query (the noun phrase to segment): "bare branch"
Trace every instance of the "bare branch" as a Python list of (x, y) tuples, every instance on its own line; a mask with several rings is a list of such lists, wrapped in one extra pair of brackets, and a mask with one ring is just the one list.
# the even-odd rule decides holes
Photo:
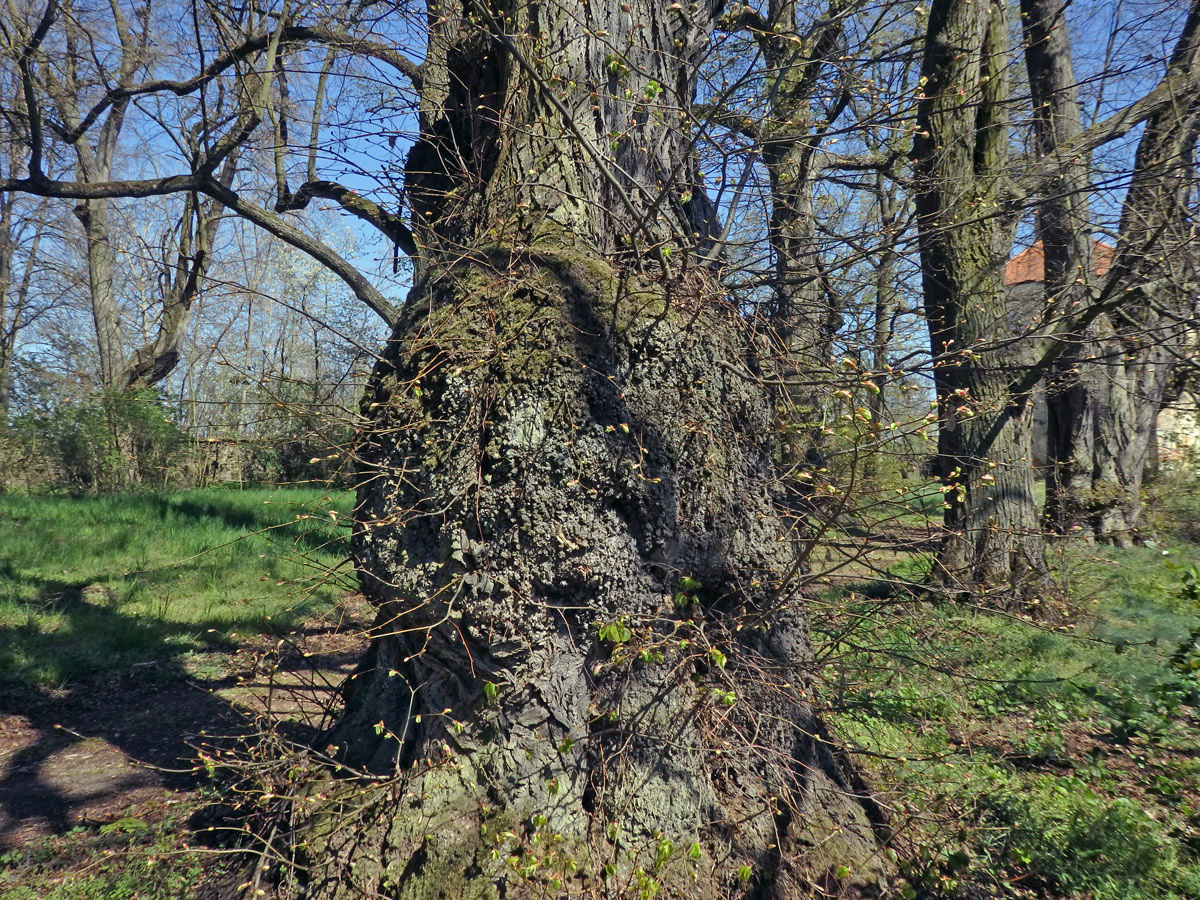
[(306, 183), (295, 193), (282, 198), (276, 205), (276, 212), (284, 212), (306, 208), (312, 198), (330, 199), (336, 202), (346, 211), (373, 226), (407, 254), (415, 257), (419, 251), (411, 231), (399, 216), (389, 212), (373, 201), (335, 182), (324, 180), (314, 180)]
[(365, 304), (390, 326), (394, 326), (399, 318), (399, 310), (378, 291), (360, 272), (358, 268), (338, 254), (326, 244), (297, 228), (281, 216), (246, 200), (233, 190), (211, 178), (206, 178), (198, 189), (217, 200), (230, 210), (305, 253), (339, 277), (352, 291), (359, 300)]
[(285, 44), (306, 42), (326, 45), (355, 55), (376, 59), (392, 67), (408, 78), (415, 88), (419, 88), (423, 82), (421, 66), (387, 45), (322, 27), (308, 26), (289, 26), (279, 31), (256, 35), (216, 59), (195, 76), (186, 80), (158, 79), (131, 86), (119, 86), (110, 90), (64, 138), (69, 143), (77, 141), (111, 105), (124, 99), (154, 93), (168, 92), (180, 96), (185, 96), (198, 90), (241, 61), (268, 48), (274, 38)]
[(34, 88), (32, 69), (32, 57), (37, 51), (53, 23), (58, 11), (58, 0), (50, 0), (40, 22), (23, 49), (17, 62), (22, 78), (22, 85), (27, 109), (30, 144), (30, 154), (28, 165), (31, 178), (42, 178), (42, 162), (43, 146), (41, 114)]
[(152, 179), (103, 181), (99, 182), (71, 182), (50, 180), (41, 175), (37, 177), (0, 179), (0, 192), (22, 192), (36, 196), (65, 199), (92, 200), (111, 198), (140, 198), (165, 195), (195, 190), (200, 187), (204, 176), (197, 173)]

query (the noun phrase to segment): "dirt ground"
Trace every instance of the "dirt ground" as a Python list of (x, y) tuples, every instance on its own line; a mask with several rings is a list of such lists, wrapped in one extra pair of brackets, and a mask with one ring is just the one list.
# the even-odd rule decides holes
[(266, 634), (247, 636), (224, 653), (197, 654), (183, 665), (154, 663), (80, 679), (58, 690), (0, 689), (0, 851), (21, 848), (79, 825), (103, 825), (144, 810), (160, 809), (194, 796), (208, 776), (197, 762), (197, 747), (227, 743), (248, 732), (265, 711), (284, 722), (298, 738), (317, 736), (322, 713), (365, 649), (365, 629), (371, 609), (361, 597), (349, 597), (335, 616), (307, 622), (304, 628), (285, 639)]
[[(197, 759), (197, 747), (227, 745), (255, 729), (264, 713), (282, 721), (297, 740), (315, 739), (322, 726), (322, 714), (364, 651), (372, 609), (362, 596), (350, 596), (329, 616), (308, 621), (300, 631), (283, 639), (267, 634), (245, 635), (227, 649), (188, 656), (187, 660), (142, 664), (128, 670), (84, 677), (58, 689), (0, 688), (0, 851), (22, 848), (77, 826), (101, 825), (194, 799), (209, 776)], [(839, 541), (827, 535), (825, 566), (842, 578), (860, 578), (930, 544), (928, 530), (892, 526), (872, 535)]]

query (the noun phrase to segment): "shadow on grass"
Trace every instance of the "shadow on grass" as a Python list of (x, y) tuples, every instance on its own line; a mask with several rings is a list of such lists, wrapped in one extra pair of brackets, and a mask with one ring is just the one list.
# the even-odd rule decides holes
[[(200, 683), (181, 658), (195, 648), (196, 627), (127, 615), (106, 602), (98, 586), (40, 579), (37, 603), (64, 618), (52, 633), (43, 632), (32, 616), (25, 625), (0, 631), (0, 664), (13, 675), (15, 663), (26, 677), (0, 684), (0, 849), (21, 846), (40, 834), (63, 832), (76, 825), (116, 820), (133, 803), (162, 796), (163, 791), (195, 789), (207, 781), (207, 770), (197, 762), (197, 747), (228, 748), (252, 738), (258, 724), (253, 710), (214, 693), (240, 685), (238, 675), (225, 673)], [(297, 652), (284, 654), (271, 677), (285, 681), (289, 692), (333, 695), (337, 685), (330, 681), (318, 682), (312, 661)], [(298, 721), (285, 722), (279, 731), (298, 743), (314, 739), (317, 729)], [(238, 645), (216, 631), (202, 635), (207, 648), (232, 656)], [(87, 673), (46, 688), (46, 672), (76, 668)], [(97, 665), (96, 653), (108, 653), (103, 666)], [(277, 640), (264, 637), (259, 643), (271, 647)], [(232, 666), (253, 667), (248, 658)], [(261, 676), (251, 690), (267, 683)]]
[[(0, 784), (0, 846), (16, 845), (30, 828), (59, 832), (77, 824), (79, 809), (97, 810), (103, 815), (120, 812), (133, 788), (156, 785), (171, 788), (193, 787), (199, 782), (189, 745), (208, 733), (236, 731), (240, 717), (229, 704), (190, 681), (178, 656), (189, 649), (185, 643), (170, 640), (189, 631), (184, 625), (150, 621), (125, 615), (88, 596), (89, 585), (43, 580), (39, 591), (40, 603), (53, 606), (67, 621), (51, 635), (42, 632), (32, 617), (25, 625), (0, 631), (0, 659), (31, 674), (56, 670), (75, 653), (95, 653), (105, 649), (130, 666), (119, 673), (88, 677), (56, 689), (39, 686), (30, 678), (0, 687), (0, 711), (8, 721), (3, 737), (5, 762)], [(150, 768), (121, 770), (121, 761), (95, 738)], [(233, 645), (217, 636), (211, 645), (227, 650)]]
[[(174, 516), (186, 521), (201, 524), (216, 521), (245, 535), (261, 532), (271, 536), (274, 541), (289, 540), (298, 550), (319, 552), (345, 556), (349, 553), (349, 531), (341, 534), (330, 534), (330, 521), (318, 517), (281, 522), (278, 511), (265, 504), (252, 508), (232, 502), (220, 503), (215, 501), (155, 496), (150, 499), (162, 519)], [(296, 503), (284, 494), (279, 505)]]

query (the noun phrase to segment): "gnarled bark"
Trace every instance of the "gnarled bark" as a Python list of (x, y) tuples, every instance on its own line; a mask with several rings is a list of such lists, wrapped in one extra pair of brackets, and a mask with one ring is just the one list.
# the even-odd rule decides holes
[(408, 187), (422, 272), (363, 403), (372, 425), (363, 447), (354, 549), (364, 591), (380, 610), (370, 654), (347, 687), (347, 715), (327, 738), (345, 765), (392, 780), (378, 787), (354, 778), (328, 787), (305, 829), (312, 897), (521, 897), (547, 894), (801, 897), (813, 882), (871, 881), (881, 874), (873, 855), (882, 816), (810, 707), (805, 610), (788, 583), (797, 561), (773, 491), (771, 394), (759, 378), (740, 315), (723, 303), (708, 271), (673, 265), (703, 246), (716, 221), (695, 179), (689, 140), (679, 126), (716, 6), (675, 10), (644, 0), (621, 7), (466, 3), (434, 9), (423, 77), (421, 139), (408, 155)]
[(792, 545), (774, 509), (769, 402), (740, 343), (738, 318), (691, 281), (667, 297), (660, 287), (622, 279), (589, 255), (545, 247), (515, 256), (506, 249), (458, 264), (409, 307), (369, 399), (378, 412), (357, 513), (356, 552), (366, 592), (381, 610), (371, 655), (350, 686), (347, 717), (330, 738), (351, 765), (401, 776), (371, 796), (355, 827), (381, 849), (380, 861), (342, 863), (350, 832), (333, 829), (319, 854), (318, 896), (380, 890), (400, 897), (523, 896), (551, 888), (622, 895), (658, 882), (669, 896), (718, 897), (746, 890), (737, 873), (745, 866), (757, 896), (801, 897), (811, 881), (831, 878), (846, 864), (861, 883), (879, 874), (870, 856), (879, 812), (809, 706), (808, 641), (803, 608), (785, 589)]

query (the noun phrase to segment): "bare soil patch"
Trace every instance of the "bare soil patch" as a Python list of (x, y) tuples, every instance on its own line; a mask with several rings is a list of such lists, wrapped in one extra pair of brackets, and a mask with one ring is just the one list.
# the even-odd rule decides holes
[(267, 634), (246, 635), (224, 650), (82, 678), (58, 690), (0, 689), (0, 850), (18, 849), (78, 826), (109, 824), (131, 814), (131, 808), (150, 816), (185, 798), (194, 797), (207, 778), (206, 770), (197, 763), (196, 747), (246, 738), (262, 715), (274, 716), (300, 740), (317, 736), (323, 714), (363, 651), (371, 609), (361, 597), (349, 597), (336, 613), (306, 622), (300, 631), (283, 637)]

